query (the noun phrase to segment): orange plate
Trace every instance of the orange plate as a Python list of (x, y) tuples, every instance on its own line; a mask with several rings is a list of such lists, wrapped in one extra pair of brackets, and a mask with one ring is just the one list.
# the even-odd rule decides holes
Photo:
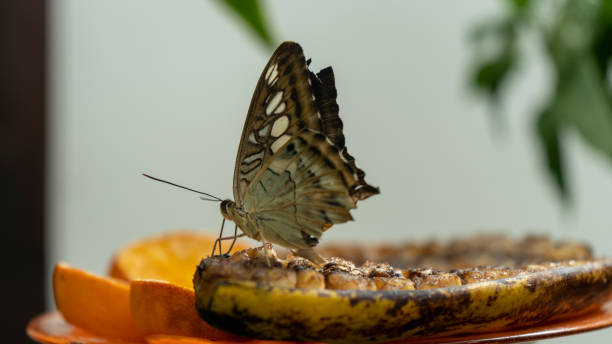
[(114, 343), (128, 344), (136, 342), (111, 340), (98, 336), (67, 323), (58, 311), (44, 313), (37, 316), (30, 321), (27, 326), (26, 331), (29, 337), (40, 343), (47, 344), (68, 344), (73, 343), (94, 344), (109, 344)]
[[(591, 331), (612, 326), (612, 299), (598, 310), (578, 317), (557, 322), (547, 323), (528, 328), (489, 333), (456, 335), (451, 337), (430, 337), (392, 342), (396, 344), (404, 343), (417, 344), (431, 343), (436, 344), (484, 343), (504, 343), (528, 341), (564, 336)], [(128, 344), (133, 343), (108, 340), (91, 334), (77, 328), (65, 322), (59, 313), (51, 312), (39, 315), (30, 321), (27, 327), (27, 334), (35, 341), (45, 344), (68, 344), (74, 342), (89, 344)], [(158, 336), (147, 337), (147, 342), (154, 343), (182, 344), (189, 343), (199, 344), (214, 343), (207, 340), (185, 337), (178, 337), (166, 336), (162, 338)], [(258, 342), (262, 343), (264, 341), (254, 341), (249, 343)]]

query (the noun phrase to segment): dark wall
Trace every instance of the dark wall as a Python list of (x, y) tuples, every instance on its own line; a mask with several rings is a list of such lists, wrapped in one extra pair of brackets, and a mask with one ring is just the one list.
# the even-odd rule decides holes
[(29, 319), (43, 311), (45, 306), (44, 294), (44, 219), (45, 131), (46, 116), (45, 89), (46, 26), (45, 1), (41, 0), (0, 1), (0, 194), (0, 215), (2, 251), (2, 259), (0, 263), (2, 316), (3, 341), (7, 343), (32, 343), (25, 335), (25, 327)]

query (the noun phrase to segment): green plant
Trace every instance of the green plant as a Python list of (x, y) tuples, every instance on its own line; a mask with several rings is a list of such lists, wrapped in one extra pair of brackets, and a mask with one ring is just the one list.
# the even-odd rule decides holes
[(232, 12), (236, 14), (250, 29), (260, 41), (263, 44), (268, 48), (273, 48), (275, 42), (272, 37), (271, 31), (266, 23), (260, 3), (258, 0), (220, 0), (219, 2)]
[(472, 83), (494, 103), (504, 95), (499, 91), (507, 82), (511, 73), (515, 72), (522, 56), (518, 42), (520, 37), (530, 31), (536, 33), (541, 40), (554, 76), (554, 88), (542, 109), (536, 114), (535, 127), (548, 169), (557, 186), (562, 199), (567, 201), (570, 197), (570, 190), (566, 176), (565, 148), (567, 131), (575, 130), (589, 147), (603, 154), (604, 158), (612, 161), (612, 90), (608, 81), (608, 68), (612, 52), (612, 0), (582, 0), (548, 1), (512, 0), (507, 2), (508, 11), (504, 16), (481, 23), (472, 34), (472, 42), (478, 47), (493, 41), (498, 50), (486, 57), (480, 56), (472, 71)]

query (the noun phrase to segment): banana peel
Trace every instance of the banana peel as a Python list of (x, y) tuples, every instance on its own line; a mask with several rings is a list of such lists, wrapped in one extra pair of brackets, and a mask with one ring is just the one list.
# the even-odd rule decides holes
[(210, 324), (222, 330), (241, 336), (263, 339), (311, 341), (337, 343), (373, 343), (435, 335), (446, 336), (460, 333), (483, 332), (528, 326), (542, 321), (578, 315), (600, 307), (612, 294), (612, 260), (597, 260), (575, 265), (534, 272), (524, 272), (514, 277), (435, 289), (396, 291), (324, 290), (277, 287), (251, 281), (203, 277), (197, 271), (194, 277), (197, 310), (201, 317)]

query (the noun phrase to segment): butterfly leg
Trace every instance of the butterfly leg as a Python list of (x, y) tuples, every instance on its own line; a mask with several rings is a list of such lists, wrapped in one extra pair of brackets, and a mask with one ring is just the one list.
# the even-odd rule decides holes
[(247, 235), (243, 233), (238, 235), (237, 232), (237, 230), (235, 230), (235, 234), (231, 236), (224, 237), (218, 238), (215, 241), (215, 246), (219, 242), (227, 240), (232, 240), (232, 242), (229, 248), (224, 255), (229, 255), (237, 239), (241, 237), (245, 237)]
[(238, 238), (246, 236), (246, 234), (241, 234), (234, 236), (235, 235), (219, 238), (215, 240), (225, 241), (228, 240), (232, 240), (236, 238)]
[(260, 241), (261, 241), (263, 245), (266, 262), (268, 267), (271, 267), (272, 265), (270, 258), (271, 254), (270, 250), (271, 248), (271, 244), (267, 243), (268, 242), (264, 239), (263, 235), (260, 235)]
[(268, 245), (264, 243), (265, 256), (266, 262), (268, 267), (271, 267), (272, 265), (270, 258), (270, 253)]
[(211, 256), (215, 256), (217, 245), (219, 246), (219, 252), (221, 256), (223, 254), (222, 250), (221, 245), (223, 230), (225, 222), (225, 217), (223, 217), (222, 223), (219, 236), (215, 241), (212, 252)]
[(245, 234), (241, 234), (233, 236), (235, 235), (225, 237), (217, 238), (215, 241), (215, 243), (227, 240), (232, 240), (232, 243), (230, 247), (226, 252), (224, 255), (229, 255), (229, 254), (231, 251), (237, 238), (244, 237), (247, 235)]
[[(228, 250), (226, 254), (229, 254), (231, 251), (235, 243), (237, 238), (239, 237), (237, 234), (238, 225), (236, 224), (235, 223), (235, 228), (232, 242), (229, 249)], [(245, 235), (244, 233), (241, 235), (240, 236), (244, 236)]]

